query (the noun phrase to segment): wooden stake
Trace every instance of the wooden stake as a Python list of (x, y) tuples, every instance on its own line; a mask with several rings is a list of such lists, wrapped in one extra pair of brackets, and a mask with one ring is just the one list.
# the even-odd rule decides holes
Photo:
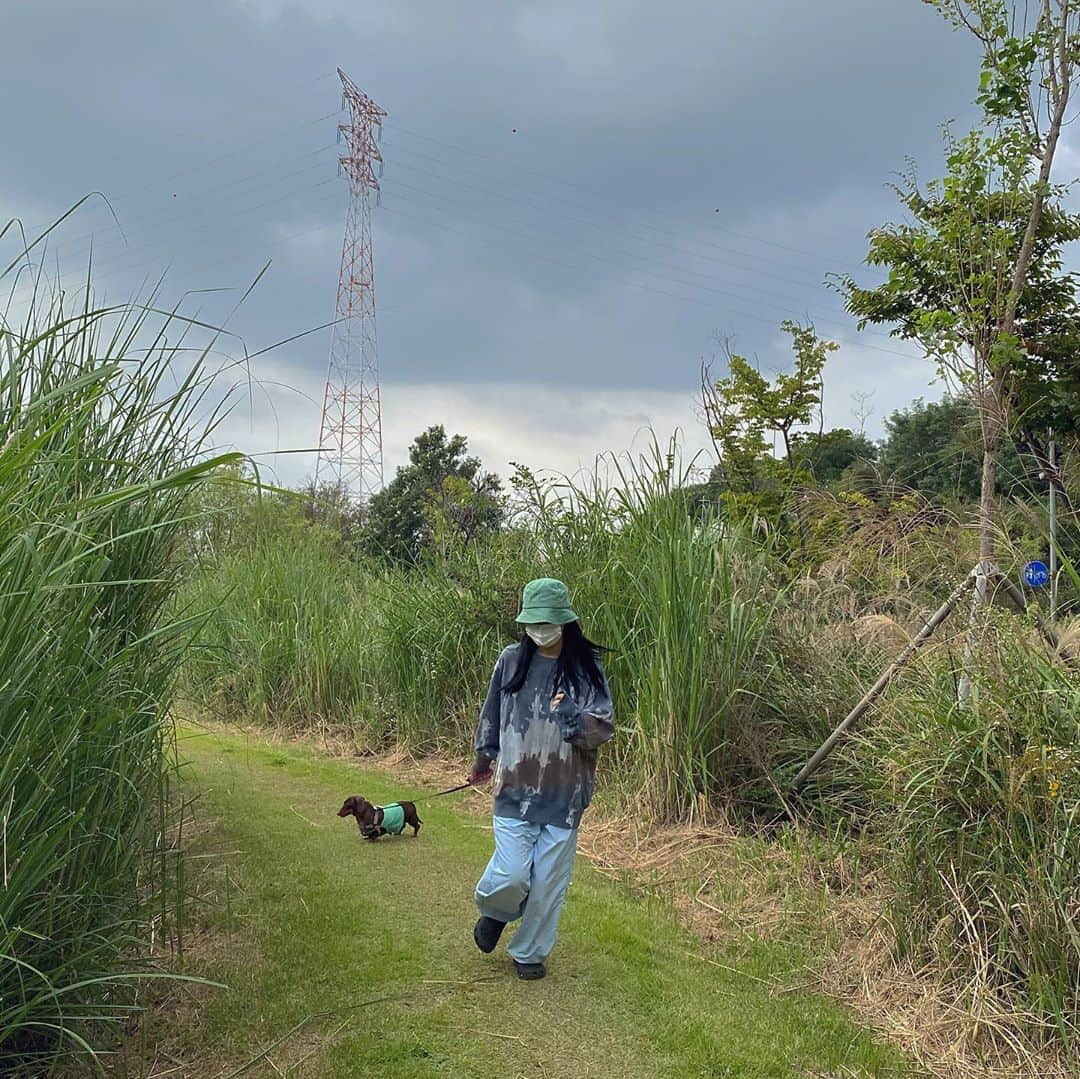
[(967, 707), (971, 697), (971, 675), (980, 638), (980, 625), (984, 620), (980, 614), (990, 603), (989, 583), (991, 574), (998, 571), (990, 559), (981, 559), (974, 569), (975, 583), (973, 600), (966, 635), (961, 673), (957, 686), (957, 702), (960, 707)]
[(793, 787), (797, 791), (831, 753), (844, 734), (857, 722), (884, 691), (895, 676), (931, 637), (952, 612), (969, 589), (975, 584), (978, 566), (962, 581), (885, 671), (803, 767), (794, 780)]

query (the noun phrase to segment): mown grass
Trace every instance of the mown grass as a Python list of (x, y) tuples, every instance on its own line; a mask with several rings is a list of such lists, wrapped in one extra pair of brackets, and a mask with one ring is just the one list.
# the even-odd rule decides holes
[[(189, 785), (199, 791), (199, 814), (215, 826), (200, 842), (200, 853), (232, 851), (233, 898), (208, 915), (218, 945), (202, 949), (197, 973), (228, 983), (197, 1014), (181, 1010), (179, 1032), (163, 1014), (153, 1037), (172, 1037), (171, 1052), (186, 1054), (188, 1075), (229, 1075), (309, 1017), (323, 1014), (270, 1051), (276, 1067), (309, 1076), (548, 1076), (724, 1076), (759, 1079), (815, 1074), (904, 1075), (903, 1060), (859, 1031), (836, 1005), (803, 991), (774, 995), (766, 984), (790, 958), (762, 946), (751, 955), (702, 954), (700, 944), (676, 927), (669, 911), (602, 879), (579, 860), (548, 980), (531, 985), (515, 979), (505, 955), (482, 956), (471, 942), (472, 887), (490, 850), (487, 822), (445, 800), (421, 805), (421, 837), (362, 844), (352, 823), (333, 816), (344, 794), (358, 792), (383, 801), (403, 793), (392, 776), (316, 758), (303, 748), (263, 745), (239, 734), (188, 732), (181, 744)], [(260, 1061), (250, 1074), (271, 1074), (270, 1065)], [(392, 998), (366, 1007), (365, 1000)]]

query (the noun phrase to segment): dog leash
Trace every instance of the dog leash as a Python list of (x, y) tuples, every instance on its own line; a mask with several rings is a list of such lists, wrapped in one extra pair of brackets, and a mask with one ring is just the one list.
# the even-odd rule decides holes
[(467, 781), (459, 785), (415, 800), (422, 803), (436, 798), (455, 793), (473, 786), (471, 782)]
[(437, 793), (429, 796), (429, 798), (441, 797), (471, 787), (473, 784), (468, 780), (464, 783), (459, 785)]

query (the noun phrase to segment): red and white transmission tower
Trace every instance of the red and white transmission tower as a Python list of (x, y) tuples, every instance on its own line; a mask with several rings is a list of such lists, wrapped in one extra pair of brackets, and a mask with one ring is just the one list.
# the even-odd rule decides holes
[(343, 107), (349, 110), (349, 120), (338, 127), (346, 148), (338, 162), (348, 181), (349, 197), (337, 295), (336, 318), (332, 336), (315, 477), (316, 486), (329, 483), (353, 497), (365, 501), (383, 486), (381, 409), (378, 368), (371, 216), (371, 193), (380, 189), (375, 165), (383, 160), (376, 140), (385, 113), (338, 68), (343, 88)]

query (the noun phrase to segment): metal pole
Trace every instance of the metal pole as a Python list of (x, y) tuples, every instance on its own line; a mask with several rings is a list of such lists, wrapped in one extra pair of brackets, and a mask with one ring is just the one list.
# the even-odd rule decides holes
[(1056, 620), (1057, 598), (1057, 540), (1056, 517), (1056, 449), (1051, 428), (1048, 439), (1049, 443), (1048, 449), (1050, 469), (1049, 506), (1049, 522), (1050, 544), (1049, 560), (1050, 580), (1050, 620), (1052, 624)]

